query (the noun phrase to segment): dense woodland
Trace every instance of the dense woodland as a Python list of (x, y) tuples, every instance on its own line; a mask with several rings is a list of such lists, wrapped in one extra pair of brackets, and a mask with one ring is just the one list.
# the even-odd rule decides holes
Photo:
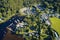
[[(17, 10), (18, 12), (20, 8), (27, 7), (31, 7), (32, 5), (41, 3), (42, 4), (46, 4), (47, 5), (47, 9), (48, 8), (53, 8), (54, 6), (58, 8), (57, 9), (56, 12), (58, 10), (59, 13), (59, 9), (60, 5), (59, 0), (50, 0), (52, 1), (46, 0), (0, 0), (0, 18), (4, 18), (5, 22), (7, 18), (8, 20), (9, 18), (10, 17), (16, 14), (17, 12)], [(50, 6), (51, 6), (52, 7), (50, 7)]]
[[(57, 13), (60, 14), (60, 1), (59, 0), (0, 0), (0, 17), (3, 20), (3, 22), (7, 21), (9, 19), (13, 16), (17, 14), (20, 14), (19, 11), (21, 8), (24, 8), (24, 7), (31, 7), (36, 4), (46, 5), (46, 9), (44, 10), (45, 11), (47, 12), (48, 9), (54, 9), (53, 13)], [(40, 13), (43, 13), (41, 12), (42, 11), (36, 10), (38, 12), (38, 16), (35, 15), (30, 15), (29, 17), (27, 16), (25, 17), (25, 19), (24, 19), (29, 24), (28, 27), (31, 27), (33, 25), (37, 31), (38, 31), (40, 36), (38, 38), (40, 39), (42, 35), (42, 37), (46, 37), (47, 35), (45, 35), (45, 31), (47, 29), (48, 32), (53, 33), (51, 32), (52, 29), (50, 29), (49, 27), (52, 27), (45, 24), (45, 23), (41, 23), (39, 16), (40, 17)], [(40, 34), (40, 32), (42, 30), (44, 31), (43, 33), (44, 33), (44, 34)], [(52, 34), (52, 38), (54, 38), (54, 35)], [(31, 40), (36, 40), (36, 39), (31, 39)], [(0, 23), (2, 23), (2, 21), (0, 21)], [(50, 11), (50, 13), (52, 12)], [(50, 36), (51, 34), (49, 34)], [(40, 30), (40, 29), (42, 29)], [(33, 38), (33, 36), (32, 37)], [(42, 39), (43, 40), (43, 38)], [(46, 33), (47, 34), (47, 33)], [(29, 38), (28, 39), (29, 39)]]

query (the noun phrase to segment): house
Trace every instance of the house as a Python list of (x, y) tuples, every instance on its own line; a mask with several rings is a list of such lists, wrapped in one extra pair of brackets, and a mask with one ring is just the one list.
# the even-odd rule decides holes
[(48, 20), (44, 22), (48, 25), (51, 25), (50, 21)]
[(43, 13), (41, 17), (41, 19), (45, 21), (49, 18), (47, 14), (45, 13)]
[(4, 19), (5, 18), (0, 18), (0, 21), (3, 21)]
[(17, 23), (16, 28), (23, 27), (24, 27), (24, 22), (23, 21), (19, 23)]
[(0, 17), (0, 22), (2, 20)]
[(44, 13), (43, 13), (41, 17), (41, 21), (46, 23), (47, 25), (51, 25), (51, 23), (50, 23), (48, 14)]

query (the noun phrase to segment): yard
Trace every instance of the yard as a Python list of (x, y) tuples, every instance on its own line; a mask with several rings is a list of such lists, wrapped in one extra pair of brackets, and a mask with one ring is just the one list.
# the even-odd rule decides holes
[(60, 19), (59, 19), (55, 17), (52, 18), (50, 18), (50, 19), (52, 23), (52, 28), (57, 31), (60, 36)]

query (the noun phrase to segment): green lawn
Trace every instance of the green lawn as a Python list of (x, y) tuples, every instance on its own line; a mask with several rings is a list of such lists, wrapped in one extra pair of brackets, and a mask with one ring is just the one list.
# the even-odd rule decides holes
[(52, 23), (52, 28), (57, 31), (60, 36), (60, 19), (59, 19), (55, 17), (52, 18), (50, 18), (50, 19)]

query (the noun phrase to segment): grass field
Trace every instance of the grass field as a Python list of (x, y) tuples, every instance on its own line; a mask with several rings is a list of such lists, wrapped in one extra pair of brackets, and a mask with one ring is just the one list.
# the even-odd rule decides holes
[(52, 28), (57, 31), (60, 36), (60, 19), (59, 19), (55, 17), (52, 18), (50, 18), (50, 19), (52, 23)]

